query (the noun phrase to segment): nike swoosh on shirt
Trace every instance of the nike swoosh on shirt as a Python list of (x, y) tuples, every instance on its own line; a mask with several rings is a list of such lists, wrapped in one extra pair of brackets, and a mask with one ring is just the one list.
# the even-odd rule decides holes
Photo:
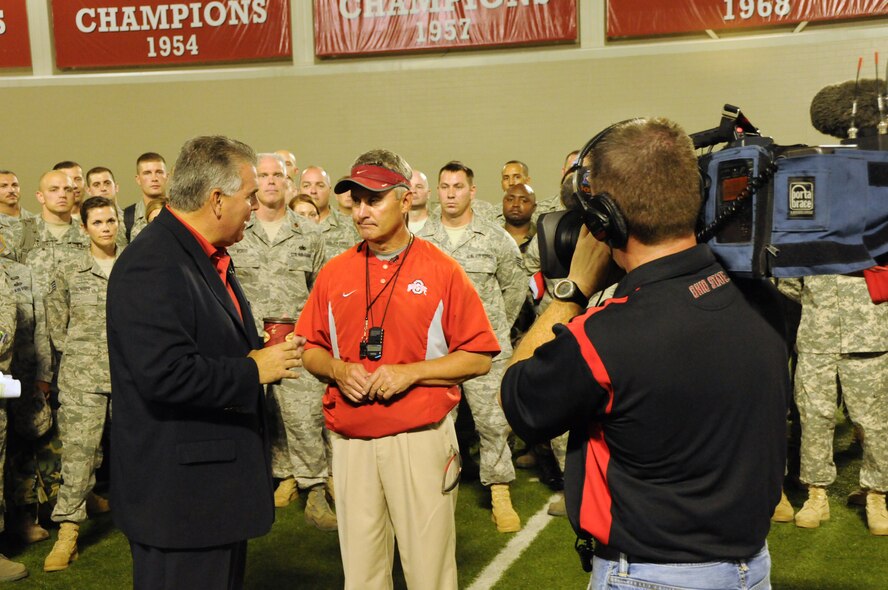
[(345, 292), (342, 293), (342, 297), (348, 297), (356, 292), (356, 290), (354, 290), (352, 291), (347, 293)]

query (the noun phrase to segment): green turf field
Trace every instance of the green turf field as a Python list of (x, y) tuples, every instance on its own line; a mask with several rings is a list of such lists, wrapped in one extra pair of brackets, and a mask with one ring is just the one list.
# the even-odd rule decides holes
[[(877, 538), (867, 533), (863, 508), (845, 506), (845, 497), (856, 485), (860, 451), (849, 447), (849, 428), (841, 424), (836, 449), (840, 478), (830, 490), (832, 519), (816, 530), (801, 530), (790, 524), (773, 525), (769, 540), (773, 560), (772, 583), (776, 590), (888, 590), (888, 537)], [(341, 588), (342, 580), (336, 533), (322, 533), (305, 524), (302, 517), (305, 495), (298, 502), (277, 511), (277, 520), (270, 535), (250, 542), (246, 587), (252, 589)], [(102, 515), (83, 525), (80, 540), (80, 559), (66, 571), (49, 574), (42, 572), (42, 562), (55, 537), (24, 549), (10, 551), (12, 557), (26, 563), (32, 575), (13, 587), (24, 589), (107, 590), (131, 586), (129, 549), (125, 538), (114, 528), (109, 515)], [(524, 553), (506, 570), (493, 588), (504, 590), (584, 589), (588, 581), (573, 550), (574, 537), (565, 518), (549, 520)], [(467, 588), (515, 535), (498, 534), (490, 520), (487, 492), (477, 483), (463, 483), (459, 491), (457, 557), (461, 588)], [(525, 522), (546, 505), (551, 492), (532, 478), (531, 473), (519, 472), (519, 479), (513, 486), (513, 503)], [(789, 489), (789, 497), (797, 509), (804, 499), (804, 492)], [(403, 580), (396, 578), (395, 588), (405, 588)]]

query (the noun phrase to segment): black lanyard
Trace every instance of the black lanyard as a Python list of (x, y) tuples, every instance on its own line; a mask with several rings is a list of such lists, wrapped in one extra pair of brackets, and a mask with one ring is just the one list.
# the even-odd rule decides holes
[(383, 312), (383, 315), (378, 327), (382, 328), (386, 317), (388, 308), (394, 293), (394, 288), (401, 272), (406, 262), (407, 257), (414, 241), (414, 237), (411, 232), (408, 244), (403, 253), (403, 257), (400, 262), (398, 268), (395, 272), (391, 281), (387, 282), (376, 296), (371, 299), (370, 294), (371, 289), (369, 273), (369, 263), (370, 251), (369, 247), (366, 248), (365, 265), (365, 282), (366, 286), (365, 297), (366, 305), (362, 341), (367, 341), (369, 323), (372, 319), (372, 307), (384, 292), (391, 287), (391, 290)]

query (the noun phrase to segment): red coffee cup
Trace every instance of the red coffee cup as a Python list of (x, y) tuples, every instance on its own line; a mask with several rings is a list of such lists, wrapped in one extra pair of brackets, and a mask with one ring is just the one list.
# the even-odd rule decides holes
[(287, 317), (271, 317), (269, 318), (263, 318), (264, 326), (264, 332), (263, 336), (265, 340), (264, 346), (268, 347), (285, 341), (286, 337), (295, 332), (296, 319)]

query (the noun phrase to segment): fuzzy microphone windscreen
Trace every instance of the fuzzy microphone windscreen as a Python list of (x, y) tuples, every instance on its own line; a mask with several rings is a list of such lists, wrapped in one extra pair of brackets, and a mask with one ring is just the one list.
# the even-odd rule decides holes
[[(856, 83), (852, 80), (822, 88), (813, 98), (810, 109), (811, 122), (816, 129), (822, 133), (841, 139), (848, 138), (848, 129), (851, 125), (851, 115)], [(885, 80), (861, 79), (857, 97), (858, 108), (854, 123), (858, 129), (875, 128), (880, 120), (877, 100), (877, 87), (885, 92)], [(884, 106), (888, 111), (888, 103)]]

